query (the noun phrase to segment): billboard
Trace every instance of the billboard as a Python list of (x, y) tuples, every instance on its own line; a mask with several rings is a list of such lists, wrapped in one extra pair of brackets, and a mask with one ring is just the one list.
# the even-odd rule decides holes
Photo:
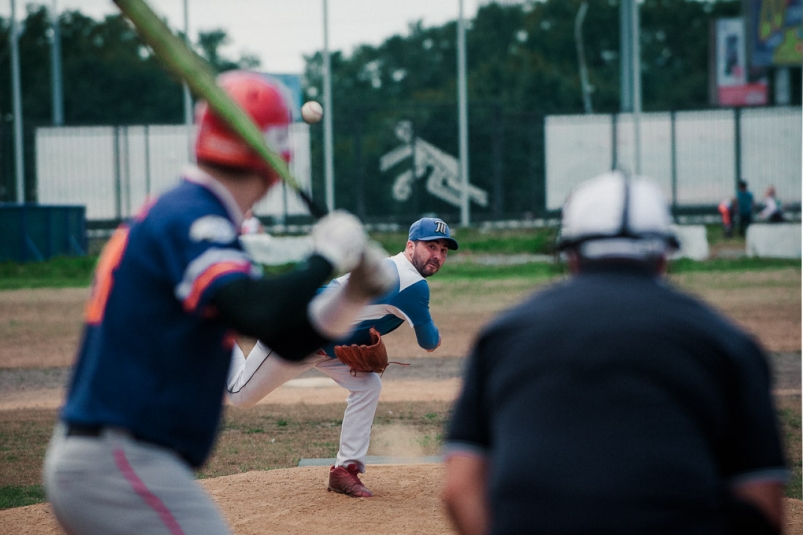
[(768, 101), (768, 94), (766, 78), (752, 79), (746, 56), (745, 33), (743, 18), (724, 18), (716, 20), (715, 57), (717, 99), (719, 106), (738, 106), (765, 105)]
[(302, 80), (301, 74), (264, 73), (265, 76), (275, 82), (278, 82), (284, 96), (292, 111), (293, 120), (297, 122), (301, 120), (301, 116), (300, 109), (303, 103)]
[(745, 8), (749, 57), (750, 65), (756, 67), (791, 66), (800, 66), (803, 62), (803, 0), (745, 0)]

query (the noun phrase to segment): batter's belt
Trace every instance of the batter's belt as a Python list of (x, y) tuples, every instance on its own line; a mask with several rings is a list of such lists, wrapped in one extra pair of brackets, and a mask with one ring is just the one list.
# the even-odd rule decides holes
[(149, 444), (163, 448), (168, 448), (175, 452), (185, 460), (190, 466), (194, 466), (184, 454), (168, 447), (143, 438), (137, 434), (125, 429), (107, 427), (109, 426), (78, 424), (65, 422), (65, 437), (99, 438), (103, 435), (104, 431), (114, 429), (128, 434), (135, 440), (144, 444)]

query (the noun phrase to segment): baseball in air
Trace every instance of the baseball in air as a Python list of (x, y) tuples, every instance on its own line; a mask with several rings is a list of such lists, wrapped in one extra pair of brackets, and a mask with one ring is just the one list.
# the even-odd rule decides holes
[(301, 113), (302, 117), (306, 123), (311, 124), (317, 123), (322, 119), (323, 115), (323, 109), (320, 103), (313, 101), (308, 101), (303, 105), (301, 109)]

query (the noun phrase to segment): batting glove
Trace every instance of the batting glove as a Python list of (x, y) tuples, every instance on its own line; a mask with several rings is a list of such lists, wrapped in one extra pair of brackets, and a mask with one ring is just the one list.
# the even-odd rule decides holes
[(368, 242), (363, 252), (361, 261), (351, 273), (346, 285), (348, 292), (358, 299), (370, 299), (378, 297), (390, 291), (396, 280), (396, 270), (388, 263), (383, 260), (388, 257), (387, 252), (374, 242)]
[(312, 230), (313, 250), (330, 262), (336, 272), (343, 273), (351, 271), (360, 263), (367, 240), (367, 236), (362, 224), (354, 215), (342, 210), (336, 210), (319, 220)]

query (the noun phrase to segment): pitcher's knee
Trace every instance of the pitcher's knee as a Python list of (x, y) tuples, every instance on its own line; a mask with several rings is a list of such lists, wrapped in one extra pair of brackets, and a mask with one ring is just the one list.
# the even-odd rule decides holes
[(239, 392), (235, 393), (227, 392), (227, 396), (226, 396), (230, 403), (232, 405), (239, 408), (251, 408), (256, 404), (259, 399), (243, 395)]
[(382, 383), (381, 379), (379, 375), (375, 373), (365, 374), (365, 379), (363, 385), (363, 389), (367, 395), (378, 398), (381, 393), (382, 387)]

